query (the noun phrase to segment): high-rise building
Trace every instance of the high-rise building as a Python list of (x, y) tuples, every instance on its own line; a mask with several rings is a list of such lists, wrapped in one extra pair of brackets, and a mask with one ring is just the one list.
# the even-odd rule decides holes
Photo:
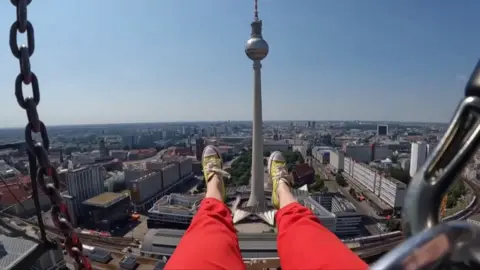
[(69, 198), (69, 210), (73, 211), (72, 215), (78, 216), (82, 216), (82, 202), (88, 199), (103, 193), (104, 189), (104, 171), (103, 167), (99, 166), (92, 166), (90, 167), (84, 167), (68, 171), (66, 177), (66, 183), (68, 194), (64, 194), (64, 198)]
[(388, 125), (377, 125), (377, 136), (387, 136), (388, 134)]
[(201, 161), (202, 156), (204, 148), (205, 148), (205, 142), (203, 138), (197, 138), (195, 141), (195, 151), (196, 157), (198, 161)]
[(104, 157), (108, 156), (108, 151), (106, 147), (105, 139), (103, 138), (101, 138), (99, 142), (99, 147), (100, 157)]
[(427, 152), (426, 154), (427, 158), (432, 154), (438, 144), (439, 143), (428, 143), (427, 148)]
[(415, 142), (411, 144), (411, 149), (410, 170), (410, 176), (413, 177), (417, 172), (424, 164), (427, 158), (428, 146), (426, 143), (422, 142)]

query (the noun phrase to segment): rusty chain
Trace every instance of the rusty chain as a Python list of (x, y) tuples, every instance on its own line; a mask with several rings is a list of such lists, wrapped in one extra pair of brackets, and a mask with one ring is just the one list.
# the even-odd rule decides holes
[[(50, 163), (48, 155), (49, 141), (47, 130), (45, 125), (39, 118), (37, 110), (37, 106), (40, 101), (40, 93), (38, 80), (34, 72), (31, 71), (30, 58), (34, 54), (35, 46), (34, 30), (31, 22), (27, 18), (27, 7), (33, 0), (10, 0), (12, 4), (16, 7), (16, 20), (10, 28), (9, 43), (12, 54), (19, 60), (20, 68), (20, 72), (15, 81), (15, 95), (19, 106), (27, 112), (28, 123), (25, 128), (25, 141), (28, 149), (28, 153), (33, 195), (42, 240), (47, 246), (50, 242), (46, 236), (38, 196), (39, 197), (37, 184), (49, 198), (52, 205), (51, 213), (52, 219), (55, 225), (63, 234), (65, 238), (64, 246), (70, 256), (75, 260), (77, 268), (90, 270), (92, 268), (88, 260), (83, 253), (83, 247), (77, 234), (72, 226), (68, 208), (61, 196), (59, 185), (59, 179), (55, 167)], [(25, 98), (23, 94), (23, 84), (32, 86), (33, 97)], [(27, 45), (18, 46), (17, 37), (18, 33), (26, 33), (27, 41)], [(42, 142), (37, 142), (32, 139), (32, 132), (41, 135)], [(53, 180), (53, 184), (47, 184), (45, 180), (45, 176), (49, 176)]]

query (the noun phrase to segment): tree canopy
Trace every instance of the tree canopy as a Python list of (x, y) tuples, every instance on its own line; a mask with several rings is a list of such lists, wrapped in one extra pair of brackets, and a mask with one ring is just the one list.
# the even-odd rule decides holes
[(226, 170), (231, 174), (231, 178), (229, 184), (235, 186), (244, 185), (248, 185), (251, 175), (252, 151), (245, 151), (232, 163), (230, 168)]
[(287, 164), (287, 169), (290, 171), (292, 171), (295, 165), (305, 163), (305, 161), (302, 155), (299, 151), (282, 151), (283, 154)]
[[(231, 174), (232, 178), (228, 184), (233, 186), (248, 185), (250, 181), (251, 175), (252, 153), (251, 151), (245, 151), (239, 155), (237, 159), (231, 164), (231, 168), (226, 170)], [(291, 171), (294, 165), (297, 164), (304, 163), (304, 159), (300, 152), (296, 151), (282, 151), (287, 164), (287, 168)], [(270, 155), (270, 151), (264, 151), (264, 157), (266, 154)], [(267, 166), (266, 162), (264, 162), (264, 166)]]
[(315, 182), (309, 185), (308, 187), (310, 191), (315, 192), (323, 191), (325, 186), (324, 182), (325, 180), (326, 179), (322, 179), (319, 175), (315, 175)]
[(458, 201), (462, 196), (466, 194), (467, 190), (467, 189), (464, 183), (461, 179), (458, 179), (450, 188), (447, 194), (447, 201), (446, 206), (447, 208), (451, 208), (455, 207)]

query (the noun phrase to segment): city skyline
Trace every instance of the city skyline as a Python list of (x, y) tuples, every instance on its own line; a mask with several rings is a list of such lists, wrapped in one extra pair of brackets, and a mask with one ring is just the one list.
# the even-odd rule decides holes
[[(84, 1), (76, 3), (37, 2), (32, 3), (29, 9), (36, 36), (36, 51), (32, 59), (32, 69), (39, 77), (42, 100), (39, 110), (41, 119), (48, 125), (69, 125), (148, 122), (239, 121), (252, 118), (251, 63), (245, 58), (242, 47), (249, 30), (252, 2), (172, 2), (152, 3), (148, 6), (135, 6), (128, 1), (102, 2)], [(263, 91), (263, 115), (265, 121), (287, 119), (389, 121), (448, 122), (463, 92), (463, 87), (478, 57), (480, 39), (467, 33), (474, 32), (473, 14), (480, 4), (469, 0), (461, 6), (454, 3), (441, 3), (435, 11), (413, 1), (386, 4), (379, 1), (359, 3), (320, 2), (311, 0), (296, 4), (274, 1), (261, 1), (260, 11), (265, 22), (264, 36), (275, 47), (264, 62)], [(18, 70), (18, 65), (6, 46), (0, 52), (0, 85), (2, 96), (0, 127), (23, 127), (26, 122), (25, 112), (17, 106), (13, 93), (13, 82)], [(6, 39), (16, 13), (10, 3), (0, 3), (0, 22)]]
[[(234, 123), (252, 123), (252, 120), (208, 120), (202, 121), (184, 120), (186, 121), (181, 121), (149, 122), (145, 121), (145, 122), (140, 121), (132, 122), (103, 123), (89, 123), (69, 124), (49, 125), (50, 128), (80, 127), (92, 127), (109, 126), (132, 125), (162, 125), (164, 124), (169, 125), (171, 124), (176, 125), (193, 124), (191, 125), (206, 124), (213, 124), (229, 122)], [(293, 122), (294, 123), (306, 123), (310, 121), (316, 122), (317, 124), (328, 123), (338, 123), (343, 122), (347, 123), (352, 122), (372, 123), (391, 124), (428, 124), (447, 125), (451, 122), (447, 121), (443, 122), (432, 122), (410, 121), (396, 121), (380, 120), (376, 121), (370, 120), (317, 120), (313, 119), (295, 120), (267, 120), (269, 119), (263, 121), (264, 124), (273, 123), (283, 123), (285, 124)], [(25, 126), (13, 126), (11, 127), (0, 127), (0, 130), (13, 130), (17, 129), (23, 132)]]

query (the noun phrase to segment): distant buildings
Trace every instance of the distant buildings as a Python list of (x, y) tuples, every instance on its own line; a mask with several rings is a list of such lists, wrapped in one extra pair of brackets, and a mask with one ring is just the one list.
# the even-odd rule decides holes
[(264, 151), (270, 151), (268, 152), (279, 151), (289, 151), (287, 150), (291, 149), (291, 145), (289, 141), (287, 140), (273, 140), (271, 141), (265, 141), (264, 144)]
[(370, 144), (363, 144), (345, 143), (342, 149), (346, 156), (350, 157), (355, 160), (361, 162), (367, 163), (371, 161), (377, 160), (381, 160), (387, 158), (391, 156), (393, 151), (389, 149), (389, 145), (383, 145), (374, 143)]

